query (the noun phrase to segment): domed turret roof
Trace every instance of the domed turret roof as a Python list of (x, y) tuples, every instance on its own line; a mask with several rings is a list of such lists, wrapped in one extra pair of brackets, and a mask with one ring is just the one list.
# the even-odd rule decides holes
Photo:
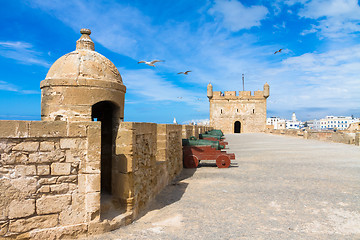
[(59, 58), (50, 68), (46, 77), (47, 80), (58, 79), (68, 79), (75, 80), (86, 79), (99, 80), (113, 82), (123, 84), (121, 76), (118, 70), (112, 62), (108, 59), (102, 55), (95, 51), (94, 44), (90, 37), (91, 31), (88, 29), (81, 29), (80, 33), (82, 34), (76, 45), (76, 50), (65, 55)]

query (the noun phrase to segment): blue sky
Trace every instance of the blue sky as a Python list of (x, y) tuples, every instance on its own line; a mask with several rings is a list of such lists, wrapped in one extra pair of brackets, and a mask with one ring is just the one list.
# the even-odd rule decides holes
[[(80, 36), (79, 29), (90, 28), (96, 51), (106, 56), (117, 66), (127, 88), (125, 110), (125, 121), (171, 123), (174, 117), (181, 123), (191, 120), (207, 119), (209, 115), (209, 104), (206, 95), (206, 86), (211, 81), (215, 91), (242, 90), (241, 74), (245, 73), (245, 90), (261, 90), (265, 82), (270, 83), (270, 96), (268, 100), (268, 117), (277, 116), (289, 119), (294, 111), (300, 120), (318, 119), (327, 115), (342, 115), (360, 117), (360, 8), (358, 0), (279, 0), (275, 1), (255, 0), (156, 0), (102, 1), (76, 0), (72, 1), (54, 0), (14, 0), (10, 1), (2, 0), (0, 11), (0, 119), (40, 120), (40, 81), (44, 79), (50, 66), (61, 56), (75, 49), (75, 42)], [(136, 62), (153, 59), (165, 60), (154, 68)], [(187, 70), (193, 71), (186, 76), (176, 74)], [(282, 47), (282, 52), (274, 55)]]

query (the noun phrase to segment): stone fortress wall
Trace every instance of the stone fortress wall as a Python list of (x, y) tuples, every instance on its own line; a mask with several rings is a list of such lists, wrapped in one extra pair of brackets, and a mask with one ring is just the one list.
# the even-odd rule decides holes
[(0, 121), (0, 238), (37, 239), (48, 239), (71, 238), (76, 236), (101, 233), (131, 223), (154, 197), (182, 171), (182, 138), (196, 137), (210, 128), (201, 126), (146, 123), (124, 122), (125, 87), (119, 72), (111, 61), (95, 51), (94, 44), (90, 38), (91, 30), (81, 29), (82, 36), (76, 43), (76, 50), (61, 57), (53, 65), (40, 85), (42, 91), (41, 108), (41, 121)]
[[(0, 189), (0, 237), (13, 237), (39, 239), (52, 239), (105, 232), (132, 222), (153, 198), (182, 171), (182, 150), (181, 139), (209, 129), (201, 126), (145, 123), (121, 122), (117, 137), (116, 154), (118, 158), (118, 165), (113, 166), (113, 171), (117, 172), (117, 179), (113, 179), (114, 190), (112, 194), (120, 199), (119, 204), (124, 210), (112, 218), (105, 218), (101, 216), (101, 186), (100, 182), (101, 172), (100, 166), (101, 138), (101, 129), (100, 122), (26, 121), (0, 121)], [(112, 213), (116, 213), (117, 209), (110, 209)]]
[(266, 130), (266, 133), (280, 135), (284, 135), (298, 137), (306, 139), (318, 140), (322, 141), (339, 143), (352, 144), (359, 146), (360, 144), (360, 132), (358, 131), (324, 131), (308, 130), (302, 131), (304, 130), (288, 129), (277, 129), (275, 130), (270, 128)]
[(213, 91), (211, 83), (207, 86), (207, 94), (210, 104), (210, 125), (216, 129), (221, 129), (225, 134), (234, 133), (264, 132), (266, 128), (266, 100), (269, 96), (269, 85), (266, 83), (263, 91), (254, 91), (253, 96), (250, 91), (239, 91), (237, 96), (237, 91), (226, 91), (223, 93), (219, 91)]

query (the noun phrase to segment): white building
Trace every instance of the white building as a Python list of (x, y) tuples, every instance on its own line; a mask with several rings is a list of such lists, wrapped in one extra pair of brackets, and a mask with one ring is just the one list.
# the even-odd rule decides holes
[(286, 120), (286, 129), (300, 129), (302, 126), (302, 122), (297, 120), (295, 112), (293, 112), (291, 120)]
[(284, 124), (286, 124), (286, 120), (284, 119), (282, 119), (278, 117), (269, 117), (271, 118), (267, 118), (266, 126), (267, 125), (273, 125), (274, 127), (274, 129), (285, 129), (286, 125)]
[(314, 129), (321, 130), (332, 130), (334, 129), (343, 130), (347, 129), (350, 125), (351, 123), (360, 122), (360, 119), (358, 118), (347, 117), (341, 116), (326, 116), (325, 118), (318, 120), (314, 120)]
[(267, 125), (273, 125), (274, 127), (274, 129), (300, 129), (302, 126), (302, 122), (297, 120), (295, 113), (293, 113), (292, 116), (291, 120), (282, 119), (278, 117), (275, 117), (267, 118)]

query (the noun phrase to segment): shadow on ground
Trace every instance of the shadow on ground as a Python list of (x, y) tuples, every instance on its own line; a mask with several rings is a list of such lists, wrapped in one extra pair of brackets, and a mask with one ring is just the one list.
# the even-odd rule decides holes
[(141, 218), (149, 212), (153, 211), (154, 210), (159, 210), (180, 200), (185, 192), (188, 185), (188, 183), (182, 181), (193, 176), (196, 171), (196, 167), (195, 169), (186, 169), (184, 168), (180, 174), (167, 186), (151, 201), (147, 208), (142, 211), (141, 212), (137, 219)]

